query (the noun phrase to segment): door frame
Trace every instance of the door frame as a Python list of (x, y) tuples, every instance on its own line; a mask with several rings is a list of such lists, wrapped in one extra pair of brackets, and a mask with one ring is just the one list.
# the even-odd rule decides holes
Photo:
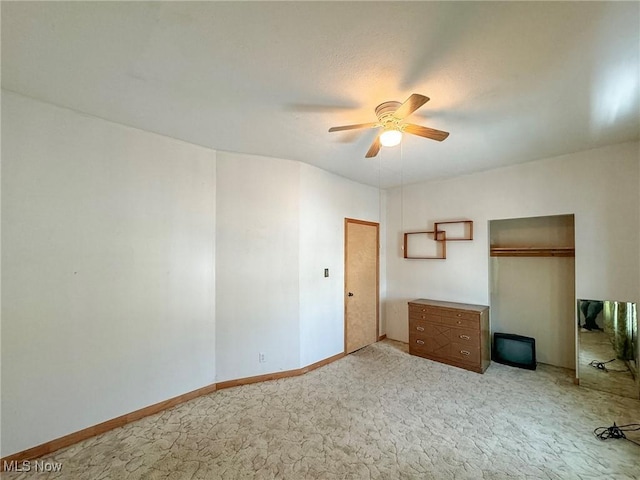
[(356, 219), (345, 217), (344, 224), (344, 286), (343, 293), (344, 309), (343, 320), (344, 331), (343, 335), (344, 339), (344, 354), (347, 355), (347, 297), (348, 293), (347, 286), (348, 254), (348, 224), (351, 223), (376, 227), (376, 338), (374, 343), (380, 340), (380, 300), (379, 296), (380, 288), (380, 223)]

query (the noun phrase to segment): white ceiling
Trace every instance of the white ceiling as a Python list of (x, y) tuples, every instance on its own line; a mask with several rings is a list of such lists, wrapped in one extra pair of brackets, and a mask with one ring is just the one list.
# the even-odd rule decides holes
[[(2, 2), (2, 86), (6, 89), (116, 122), (218, 149), (303, 161), (366, 184), (387, 186), (464, 174), (640, 138), (640, 2), (196, 2)], [(376, 130), (328, 134), (330, 126), (375, 121), (374, 107), (385, 100), (403, 101), (414, 91), (432, 99), (407, 120), (452, 133), (443, 143), (406, 134), (401, 147), (383, 150), (375, 160), (364, 158)]]

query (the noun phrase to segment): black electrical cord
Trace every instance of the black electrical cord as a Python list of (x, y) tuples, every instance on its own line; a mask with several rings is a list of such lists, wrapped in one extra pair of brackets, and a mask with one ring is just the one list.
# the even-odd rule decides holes
[(622, 438), (627, 440), (639, 446), (640, 446), (640, 443), (630, 439), (625, 436), (624, 432), (635, 431), (640, 431), (640, 424), (636, 423), (618, 426), (614, 421), (613, 426), (609, 427), (600, 427), (596, 428), (593, 432), (596, 437), (597, 438), (604, 441), (610, 438), (618, 439)]
[(615, 358), (605, 362), (601, 362), (596, 360), (592, 360), (589, 364), (591, 366), (598, 369), (602, 370), (606, 372), (627, 372), (628, 370), (629, 369), (621, 370), (615, 370), (607, 369), (605, 365), (607, 364), (615, 361)]
[(592, 360), (589, 364), (591, 366), (598, 369), (602, 370), (607, 371), (607, 369), (605, 365), (614, 361), (615, 361), (615, 358), (605, 362), (601, 362), (596, 360)]

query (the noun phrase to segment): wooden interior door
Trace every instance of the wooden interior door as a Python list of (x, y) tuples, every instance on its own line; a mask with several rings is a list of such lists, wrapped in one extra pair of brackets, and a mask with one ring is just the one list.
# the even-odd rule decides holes
[(379, 223), (350, 219), (345, 219), (345, 354), (351, 353), (378, 340), (379, 308)]

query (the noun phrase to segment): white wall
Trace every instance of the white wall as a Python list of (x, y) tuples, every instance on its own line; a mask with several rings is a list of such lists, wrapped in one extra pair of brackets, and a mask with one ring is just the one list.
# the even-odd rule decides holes
[[(379, 190), (350, 181), (309, 165), (301, 164), (300, 169), (300, 358), (300, 366), (306, 366), (344, 351), (344, 217), (376, 222), (380, 221), (380, 203)], [(381, 260), (384, 260), (384, 232), (381, 227)], [(384, 331), (384, 319), (381, 311), (380, 331)], [(324, 277), (324, 268), (329, 268), (329, 278)], [(381, 280), (381, 298), (384, 296), (384, 285)], [(384, 264), (381, 264), (381, 279), (384, 277)]]
[[(565, 214), (575, 213), (575, 262), (576, 296), (580, 298), (597, 298), (628, 301), (640, 301), (640, 264), (638, 246), (640, 242), (639, 142), (631, 142), (452, 179), (406, 186), (388, 191), (387, 216), (388, 253), (387, 258), (387, 336), (407, 342), (408, 334), (406, 301), (420, 297), (489, 305), (489, 255), (488, 221), (498, 219)], [(433, 221), (468, 218), (474, 221), (474, 240), (470, 242), (447, 243), (447, 260), (407, 260), (402, 258), (402, 231), (432, 227)]]
[[(298, 258), (299, 232), (299, 163), (291, 161), (257, 156), (217, 152), (217, 179), (216, 300), (217, 336), (216, 340), (217, 380), (221, 381), (298, 368), (300, 351), (299, 338), (299, 262)], [(258, 353), (265, 353), (265, 363), (258, 363)]]
[(2, 457), (215, 382), (214, 253), (215, 219), (215, 151), (104, 121), (3, 91), (2, 112)]
[[(219, 381), (242, 378), (303, 367), (344, 351), (344, 217), (378, 221), (380, 211), (378, 189), (361, 185), (308, 165), (286, 160), (218, 151), (217, 164), (216, 319), (217, 325), (216, 350)], [(259, 362), (259, 353), (264, 353), (266, 362)], [(324, 268), (329, 268), (329, 278), (324, 277)]]

